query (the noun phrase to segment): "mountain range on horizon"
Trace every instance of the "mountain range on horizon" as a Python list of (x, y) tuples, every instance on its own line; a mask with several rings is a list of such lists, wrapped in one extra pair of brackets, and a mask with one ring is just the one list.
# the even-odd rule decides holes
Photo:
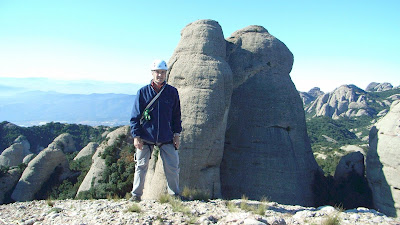
[[(101, 94), (107, 93), (122, 94), (135, 94), (140, 88), (146, 84), (129, 83), (108, 81), (88, 80), (63, 80), (40, 77), (23, 78), (5, 77), (0, 77), (0, 96), (9, 96), (20, 93), (30, 91), (57, 92), (67, 94)], [(363, 90), (369, 91), (372, 86), (376, 86), (380, 87), (388, 84), (394, 88), (400, 88), (400, 85), (395, 87), (391, 84), (386, 82), (382, 83), (372, 82)], [(318, 89), (319, 91), (324, 92), (317, 86), (316, 86), (308, 91), (298, 90), (301, 93), (306, 93), (313, 92), (314, 89)]]
[[(140, 87), (140, 85), (131, 84), (84, 81), (58, 81), (42, 78), (0, 78), (1, 83), (0, 88), (0, 120), (14, 123), (20, 126), (30, 126), (43, 124), (54, 121), (59, 122), (82, 124), (90, 125), (94, 126), (99, 125), (114, 126), (125, 125), (129, 123), (129, 117), (134, 99), (134, 95)], [(315, 114), (330, 114), (325, 110), (321, 111), (321, 109), (310, 106), (312, 102), (316, 102), (319, 97), (329, 94), (322, 91), (316, 87), (307, 92), (299, 92), (305, 106), (305, 110), (310, 113), (313, 109)], [(336, 90), (343, 86), (350, 87), (351, 90), (358, 90), (358, 92), (380, 92), (393, 89), (400, 90), (400, 86), (394, 87), (389, 83), (379, 83), (373, 82), (364, 90), (354, 85), (343, 85), (335, 89)], [(54, 84), (50, 89), (44, 86)], [(19, 81), (21, 85), (15, 85), (15, 81)], [(96, 94), (90, 93), (97, 90), (100, 92)], [(118, 92), (122, 93), (113, 93), (113, 91)]]
[(118, 82), (103, 81), (89, 80), (60, 80), (45, 78), (22, 78), (4, 77), (0, 77), (0, 96), (10, 96), (21, 93), (31, 91), (54, 92), (62, 93), (67, 94), (105, 94), (109, 93), (120, 94), (136, 94), (139, 88), (145, 84), (124, 83)]

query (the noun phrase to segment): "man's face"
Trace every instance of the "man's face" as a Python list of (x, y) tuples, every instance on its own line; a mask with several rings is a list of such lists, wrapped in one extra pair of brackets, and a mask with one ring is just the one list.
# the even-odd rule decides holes
[(153, 80), (155, 83), (159, 85), (163, 83), (166, 79), (166, 72), (168, 71), (164, 70), (152, 70)]

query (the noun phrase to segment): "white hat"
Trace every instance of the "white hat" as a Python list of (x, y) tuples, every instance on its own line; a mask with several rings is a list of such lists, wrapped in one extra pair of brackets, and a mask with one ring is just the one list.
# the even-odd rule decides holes
[(151, 65), (151, 70), (168, 70), (168, 68), (166, 62), (163, 60), (157, 59), (156, 61), (155, 59)]

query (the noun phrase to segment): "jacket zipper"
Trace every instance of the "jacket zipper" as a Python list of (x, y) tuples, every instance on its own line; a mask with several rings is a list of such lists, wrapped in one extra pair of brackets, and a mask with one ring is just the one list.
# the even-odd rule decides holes
[(156, 143), (158, 143), (160, 126), (159, 121), (160, 123), (160, 115), (159, 117), (160, 112), (159, 114), (160, 110), (158, 109), (160, 109), (159, 102), (160, 101), (157, 102), (158, 106), (157, 104), (158, 108), (157, 106), (158, 110), (158, 114), (157, 118), (158, 116), (157, 130), (157, 134)]

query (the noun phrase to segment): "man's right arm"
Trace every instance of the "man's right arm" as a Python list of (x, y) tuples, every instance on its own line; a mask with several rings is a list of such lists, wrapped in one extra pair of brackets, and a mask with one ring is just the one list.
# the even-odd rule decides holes
[(140, 90), (139, 90), (135, 98), (131, 114), (130, 123), (131, 133), (133, 138), (138, 137), (140, 138), (142, 130), (140, 123), (141, 113), (141, 104), (143, 101), (142, 99)]

